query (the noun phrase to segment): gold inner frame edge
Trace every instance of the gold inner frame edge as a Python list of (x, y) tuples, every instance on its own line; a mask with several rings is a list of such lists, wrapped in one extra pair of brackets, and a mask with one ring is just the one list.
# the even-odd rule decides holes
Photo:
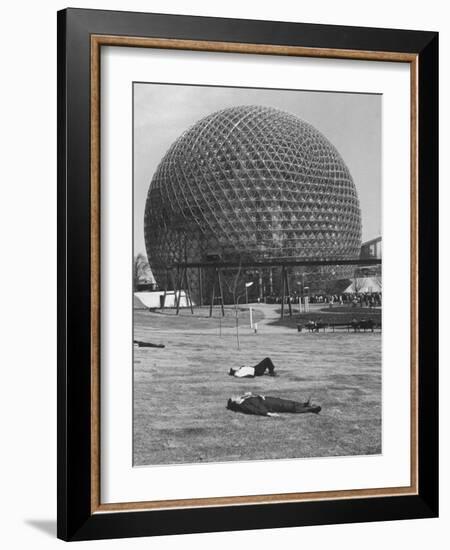
[[(90, 223), (91, 233), (90, 247), (91, 257), (91, 438), (91, 513), (116, 512), (138, 510), (153, 510), (228, 506), (325, 500), (355, 499), (393, 496), (418, 495), (418, 294), (418, 69), (418, 55), (408, 53), (324, 48), (227, 42), (188, 40), (107, 35), (91, 35), (90, 76), (90, 163), (91, 193)], [(100, 492), (100, 346), (100, 132), (100, 51), (102, 46), (154, 48), (213, 52), (363, 60), (410, 63), (410, 109), (411, 193), (410, 197), (411, 251), (411, 378), (410, 398), (411, 406), (411, 443), (410, 466), (411, 481), (410, 486), (381, 488), (240, 496), (113, 503), (101, 503)]]

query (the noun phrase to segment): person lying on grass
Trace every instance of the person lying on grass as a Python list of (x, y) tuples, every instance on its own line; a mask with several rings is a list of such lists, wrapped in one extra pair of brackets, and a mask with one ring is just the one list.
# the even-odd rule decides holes
[(158, 348), (164, 348), (165, 346), (166, 345), (160, 344), (156, 344), (142, 341), (134, 340), (133, 343), (139, 347)]
[(270, 377), (271, 376), (276, 376), (275, 371), (275, 367), (273, 363), (268, 356), (259, 363), (253, 367), (251, 366), (243, 366), (236, 368), (230, 368), (228, 375), (240, 378), (252, 378), (256, 376), (260, 376), (264, 375), (267, 370)]
[(267, 416), (279, 416), (279, 413), (320, 413), (321, 407), (317, 405), (311, 404), (310, 399), (306, 402), (302, 403), (290, 400), (274, 397), (260, 395), (248, 392), (241, 396), (234, 396), (228, 399), (226, 408), (235, 412), (240, 412), (245, 414)]

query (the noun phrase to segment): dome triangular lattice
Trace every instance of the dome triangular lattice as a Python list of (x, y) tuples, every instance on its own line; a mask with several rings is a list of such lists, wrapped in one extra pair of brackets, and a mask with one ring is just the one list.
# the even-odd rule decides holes
[(153, 273), (158, 281), (166, 267), (178, 262), (202, 262), (211, 250), (218, 251), (223, 260), (234, 260), (241, 256), (261, 261), (280, 261), (284, 259), (325, 258), (339, 259), (358, 256), (361, 242), (361, 216), (356, 188), (346, 164), (333, 144), (313, 126), (290, 113), (266, 106), (246, 105), (221, 110), (203, 118), (183, 133), (172, 145), (161, 161), (154, 175), (148, 192), (144, 224), (147, 253)]

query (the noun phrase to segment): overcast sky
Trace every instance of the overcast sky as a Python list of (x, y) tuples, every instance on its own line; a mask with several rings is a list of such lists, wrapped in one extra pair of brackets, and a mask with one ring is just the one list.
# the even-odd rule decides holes
[(172, 143), (190, 126), (202, 118), (218, 110), (232, 106), (253, 104), (270, 106), (284, 110), (296, 115), (315, 126), (335, 145), (349, 169), (358, 191), (362, 215), (362, 241), (381, 235), (381, 95), (342, 93), (194, 86), (134, 83), (134, 253), (145, 252), (143, 222), (146, 197), (151, 180), (158, 164)]

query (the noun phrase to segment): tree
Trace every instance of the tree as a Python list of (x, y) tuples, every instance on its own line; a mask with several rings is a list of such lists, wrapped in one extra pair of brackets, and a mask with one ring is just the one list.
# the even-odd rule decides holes
[(148, 261), (144, 254), (140, 253), (134, 257), (133, 270), (133, 287), (134, 291), (136, 291), (140, 282), (143, 280), (148, 280), (150, 277), (150, 269)]
[[(240, 350), (239, 329), (239, 299), (245, 295), (245, 281), (240, 280), (241, 276), (241, 269), (242, 257), (240, 257), (238, 269), (236, 273), (233, 277), (231, 281), (225, 280), (226, 285), (232, 296), (235, 313), (235, 325), (236, 329), (237, 349)], [(243, 289), (242, 287), (243, 282)]]

